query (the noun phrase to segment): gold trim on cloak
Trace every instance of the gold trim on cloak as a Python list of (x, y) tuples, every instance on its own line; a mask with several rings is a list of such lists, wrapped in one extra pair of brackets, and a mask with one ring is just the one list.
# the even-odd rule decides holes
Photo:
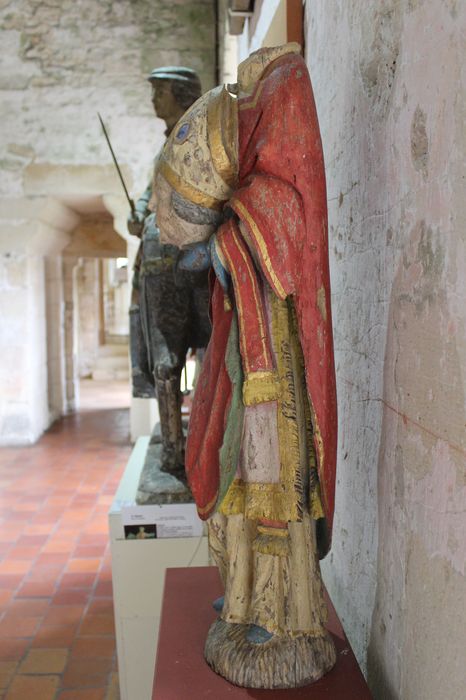
[[(302, 449), (305, 453), (306, 471), (315, 469), (316, 458), (312, 437), (312, 416), (306, 388), (304, 375), (302, 375), (302, 389), (298, 385), (299, 379), (296, 375), (296, 365), (300, 364), (303, 373), (304, 367), (296, 322), (296, 316), (291, 299), (285, 301), (278, 299), (269, 288), (268, 292), (271, 306), (272, 336), (275, 350), (280, 394), (277, 404), (277, 422), (280, 457), (280, 472), (279, 483), (246, 482), (239, 478), (235, 478), (218, 510), (226, 516), (241, 513), (248, 519), (263, 519), (288, 522), (302, 520), (303, 509), (307, 500), (305, 492), (309, 478), (303, 485), (302, 472)], [(310, 515), (314, 520), (324, 516), (320, 492), (320, 484), (316, 483), (311, 490), (309, 500)], [(301, 389), (304, 399), (304, 408), (299, 419), (304, 420), (306, 439), (300, 442), (297, 411), (297, 393)]]
[[(249, 261), (242, 248), (236, 232), (232, 229), (232, 238), (245, 264), (245, 268), (250, 280), (254, 302), (257, 311), (257, 315), (262, 346), (262, 360), (265, 365), (269, 364), (270, 360), (267, 350), (266, 340), (267, 336), (264, 325), (264, 320), (262, 316), (262, 306), (259, 298), (257, 294), (257, 280)], [(249, 375), (251, 371), (248, 354), (245, 341), (247, 332), (245, 325), (246, 314), (242, 304), (242, 298), (241, 294), (236, 294), (236, 300), (238, 307), (238, 319), (240, 330), (240, 345), (242, 358), (246, 373)], [(241, 284), (241, 279), (239, 279), (236, 268), (234, 264), (227, 246), (222, 245), (222, 240), (219, 245), (227, 263), (227, 269), (230, 273), (233, 279), (233, 287), (240, 290)]]
[(260, 230), (253, 217), (243, 203), (234, 197), (230, 201), (230, 205), (249, 229), (256, 243), (270, 277), (273, 285), (278, 296), (284, 301), (287, 295), (283, 287), (274, 270), (269, 254), (266, 242)]
[(190, 202), (194, 203), (209, 209), (221, 210), (224, 204), (224, 200), (220, 200), (209, 195), (201, 191), (181, 178), (165, 160), (160, 160), (157, 170), (165, 179), (173, 189)]
[(260, 371), (256, 372), (252, 372), (246, 376), (243, 385), (242, 393), (244, 406), (250, 406), (278, 399), (280, 395), (280, 383), (276, 372), (268, 371)]
[(245, 482), (241, 479), (235, 479), (218, 510), (226, 515), (244, 513), (246, 518), (287, 521), (301, 521), (304, 495), (301, 473), (299, 435), (296, 417), (296, 406), (290, 330), (290, 316), (287, 302), (279, 299), (269, 288), (267, 291), (271, 306), (271, 330), (272, 340), (276, 353), (277, 371), (280, 393), (277, 405), (277, 423), (280, 457), (280, 474), (278, 483)]
[(208, 106), (207, 115), (207, 131), (209, 146), (213, 164), (217, 173), (227, 185), (233, 188), (236, 184), (238, 175), (237, 147), (238, 135), (238, 111), (237, 100), (230, 95), (224, 88), (218, 99), (211, 101)]

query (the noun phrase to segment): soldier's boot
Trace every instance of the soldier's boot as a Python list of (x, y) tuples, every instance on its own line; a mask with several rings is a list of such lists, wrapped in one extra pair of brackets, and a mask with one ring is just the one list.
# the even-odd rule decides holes
[(174, 375), (164, 379), (156, 377), (156, 389), (160, 418), (162, 451), (161, 464), (161, 470), (179, 478), (184, 476), (184, 439), (181, 416), (182, 395), (180, 389), (180, 376)]

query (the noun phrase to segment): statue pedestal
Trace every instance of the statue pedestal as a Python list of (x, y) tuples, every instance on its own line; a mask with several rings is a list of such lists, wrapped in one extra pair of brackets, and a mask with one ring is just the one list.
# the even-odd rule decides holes
[(190, 490), (185, 481), (171, 474), (164, 472), (160, 470), (162, 451), (162, 444), (153, 444), (151, 440), (147, 448), (136, 497), (136, 502), (140, 505), (155, 504), (160, 505), (164, 504), (187, 503), (193, 503), (193, 498)]
[(180, 478), (162, 471), (160, 468), (162, 460), (162, 440), (160, 432), (160, 423), (156, 423), (149, 442), (144, 460), (144, 464), (139, 481), (135, 502), (139, 505), (166, 505), (170, 503), (194, 503), (192, 494), (186, 482), (186, 477)]
[(207, 697), (245, 700), (252, 698), (276, 700), (342, 700), (371, 700), (372, 697), (333, 607), (327, 596), (329, 615), (328, 629), (334, 641), (337, 652), (337, 661), (335, 667), (317, 682), (300, 688), (281, 690), (253, 690), (234, 686), (212, 671), (204, 660), (204, 648), (209, 628), (216, 618), (216, 614), (211, 605), (212, 601), (222, 594), (222, 588), (216, 567), (196, 567), (191, 568), (167, 569), (166, 574), (152, 700), (179, 700), (184, 697), (193, 700), (201, 700)]

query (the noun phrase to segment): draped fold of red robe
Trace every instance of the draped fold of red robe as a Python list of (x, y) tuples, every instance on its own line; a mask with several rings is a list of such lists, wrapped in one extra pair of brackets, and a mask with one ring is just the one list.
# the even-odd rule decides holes
[[(260, 270), (279, 298), (291, 297), (295, 306), (305, 364), (306, 380), (313, 420), (318, 472), (329, 535), (333, 522), (337, 436), (337, 420), (328, 256), (326, 188), (323, 155), (317, 116), (309, 75), (304, 60), (298, 54), (288, 54), (273, 62), (266, 70), (250, 95), (238, 100), (239, 184), (227, 206), (237, 215), (236, 230), (240, 236), (240, 223), (245, 234), (245, 240)], [(231, 385), (225, 365), (225, 353), (233, 311), (225, 309), (223, 289), (214, 280), (211, 301), (213, 332), (196, 390), (187, 443), (186, 470), (200, 516), (207, 519), (218, 507), (219, 457), (231, 395)], [(244, 305), (254, 302), (245, 294), (240, 303)], [(222, 226), (217, 235), (222, 235)]]

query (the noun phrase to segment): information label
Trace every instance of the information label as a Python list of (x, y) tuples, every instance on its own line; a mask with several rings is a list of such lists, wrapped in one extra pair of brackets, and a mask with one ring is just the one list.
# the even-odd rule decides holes
[(203, 523), (198, 516), (195, 504), (189, 503), (187, 504), (147, 505), (126, 505), (122, 507), (121, 514), (126, 539), (144, 539), (190, 537), (200, 537), (203, 533)]

